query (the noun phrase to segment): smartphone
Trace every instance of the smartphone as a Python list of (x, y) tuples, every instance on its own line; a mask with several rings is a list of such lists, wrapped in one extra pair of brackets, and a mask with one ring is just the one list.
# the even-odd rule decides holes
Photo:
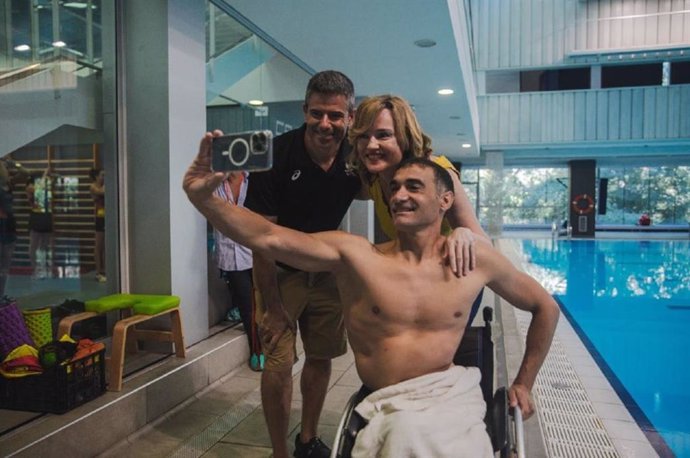
[(272, 142), (272, 132), (268, 130), (259, 130), (231, 134), (214, 138), (212, 149), (212, 165), (213, 171), (259, 171), (271, 169), (273, 163)]

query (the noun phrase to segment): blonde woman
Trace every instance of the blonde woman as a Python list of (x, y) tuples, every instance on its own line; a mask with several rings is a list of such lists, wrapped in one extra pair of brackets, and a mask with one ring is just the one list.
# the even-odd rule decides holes
[[(446, 214), (443, 223), (442, 230), (448, 237), (446, 247), (451, 268), (456, 275), (465, 275), (475, 267), (475, 258), (474, 241), (478, 237), (490, 240), (479, 224), (459, 178), (459, 173), (449, 160), (443, 156), (432, 155), (431, 140), (422, 130), (409, 104), (401, 97), (390, 95), (380, 95), (367, 98), (361, 102), (357, 109), (354, 121), (349, 130), (348, 137), (352, 149), (348, 165), (358, 171), (363, 183), (363, 195), (374, 200), (376, 217), (383, 232), (391, 239), (396, 239), (396, 233), (388, 206), (391, 193), (389, 185), (397, 166), (405, 159), (416, 157), (428, 158), (449, 171), (455, 188), (455, 198), (452, 206)], [(481, 292), (472, 309), (470, 320), (474, 317), (481, 301)]]

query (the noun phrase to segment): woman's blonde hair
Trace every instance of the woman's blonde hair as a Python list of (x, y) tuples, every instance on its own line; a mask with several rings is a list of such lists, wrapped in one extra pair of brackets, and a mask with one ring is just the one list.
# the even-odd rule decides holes
[(360, 162), (356, 139), (365, 133), (373, 124), (376, 118), (382, 110), (388, 109), (392, 116), (396, 140), (403, 153), (403, 160), (414, 157), (428, 157), (432, 154), (431, 140), (422, 130), (411, 107), (405, 99), (392, 95), (380, 95), (366, 98), (358, 105), (353, 124), (349, 127), (348, 137), (349, 143), (353, 146), (348, 161), (349, 167), (356, 169), (365, 182), (370, 183), (373, 177)]

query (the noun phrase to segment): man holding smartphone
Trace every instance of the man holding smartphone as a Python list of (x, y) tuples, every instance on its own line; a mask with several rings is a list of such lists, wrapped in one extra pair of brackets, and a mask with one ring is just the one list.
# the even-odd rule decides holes
[[(308, 273), (254, 254), (254, 276), (257, 293), (257, 320), (266, 360), (261, 382), (262, 404), (275, 458), (288, 457), (287, 435), (292, 393), (292, 367), (296, 360), (295, 346), (298, 323), (306, 357), (301, 375), (302, 409), (301, 429), (295, 440), (295, 457), (328, 457), (331, 451), (318, 437), (317, 428), (331, 373), (331, 359), (347, 352), (341, 302), (335, 280), (331, 272)], [(308, 82), (303, 109), (305, 124), (274, 139), (273, 146), (273, 169), (252, 175), (245, 206), (279, 225), (310, 233), (337, 229), (361, 186), (359, 177), (345, 168), (345, 160), (349, 150), (345, 135), (354, 115), (355, 104), (353, 84), (347, 76), (337, 71), (330, 70), (316, 73)]]

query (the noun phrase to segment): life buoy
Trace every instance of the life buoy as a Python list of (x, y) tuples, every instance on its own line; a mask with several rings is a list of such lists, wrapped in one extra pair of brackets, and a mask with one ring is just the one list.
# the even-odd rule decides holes
[(588, 214), (592, 212), (594, 208), (594, 202), (592, 198), (587, 194), (580, 194), (573, 199), (572, 204), (573, 211), (580, 215)]

